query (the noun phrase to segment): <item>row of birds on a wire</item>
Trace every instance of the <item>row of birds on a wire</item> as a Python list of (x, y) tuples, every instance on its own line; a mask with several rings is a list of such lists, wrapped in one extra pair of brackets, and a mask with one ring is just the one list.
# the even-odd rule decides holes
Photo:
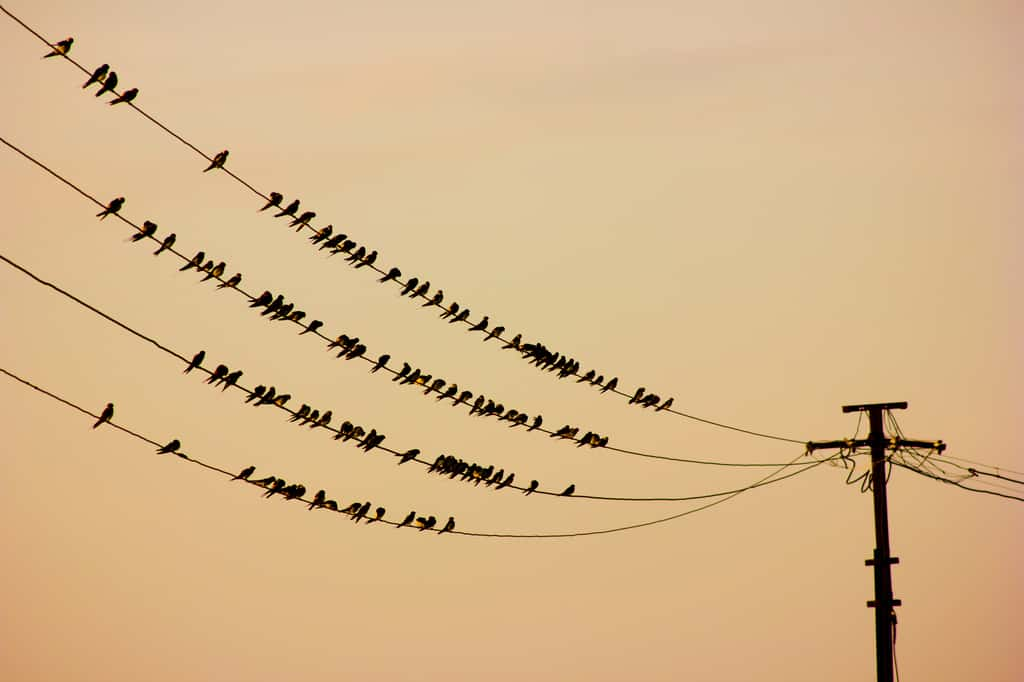
[[(459, 387), (456, 382), (450, 382), (403, 361), (399, 369), (387, 367), (392, 357), (385, 352), (373, 360), (366, 357), (367, 347), (358, 337), (341, 334), (332, 340), (319, 331), (325, 323), (318, 318), (305, 323), (306, 312), (280, 294), (265, 290), (260, 295), (250, 298), (249, 307), (261, 308), (260, 315), (271, 321), (285, 321), (294, 323), (302, 327), (301, 335), (312, 333), (328, 342), (327, 352), (336, 352), (336, 357), (349, 360), (360, 359), (372, 363), (371, 374), (383, 369), (392, 375), (392, 381), (402, 386), (422, 387), (425, 397), (435, 393), (437, 402), (450, 400), (454, 407), (466, 405), (469, 414), (485, 417), (493, 416), (512, 427), (529, 425), (527, 431), (540, 429), (544, 421), (542, 415), (536, 414), (531, 418), (527, 412), (507, 407), (501, 402)], [(185, 262), (180, 271), (195, 270), (203, 275), (201, 281), (218, 280), (217, 289), (237, 288), (242, 280), (242, 274), (237, 272), (225, 279), (226, 263), (207, 256), (201, 249), (191, 258), (180, 256)], [(608, 445), (609, 437), (590, 430), (579, 437), (580, 427), (566, 425), (555, 431), (542, 430), (554, 437), (576, 442), (578, 446), (603, 447)], [(133, 244), (148, 238), (159, 242), (159, 247), (153, 252), (156, 256), (172, 248), (178, 238), (173, 232), (161, 241), (155, 236), (158, 227), (156, 223), (148, 219), (128, 238)], [(124, 197), (116, 197), (97, 216), (101, 219), (119, 212), (124, 204)]]
[[(269, 476), (258, 479), (252, 479), (256, 467), (252, 465), (243, 469), (231, 479), (244, 481), (265, 489), (264, 497), (269, 498), (279, 494), (285, 500), (298, 499), (308, 504), (308, 510), (320, 508), (350, 515), (356, 523), (365, 519), (367, 523), (384, 520), (386, 509), (381, 506), (376, 507), (373, 516), (369, 516), (372, 505), (369, 501), (362, 502), (356, 501), (342, 509), (334, 499), (328, 499), (325, 491), (321, 489), (308, 501), (303, 499), (307, 492), (305, 485), (298, 483), (289, 484), (285, 479), (275, 476)], [(409, 526), (417, 527), (421, 530), (434, 530), (438, 519), (434, 516), (417, 516), (415, 511), (410, 511), (401, 523), (390, 523), (399, 528)], [(173, 454), (184, 459), (190, 459), (187, 454), (181, 451), (182, 443), (177, 437), (156, 449), (157, 454)], [(107, 403), (97, 420), (93, 425), (93, 430), (112, 420), (114, 413), (114, 403)], [(455, 527), (454, 517), (449, 517), (448, 522), (437, 532), (442, 533), (453, 531)]]
[[(496, 490), (511, 486), (530, 494), (538, 489), (540, 483), (533, 479), (527, 487), (512, 486), (515, 476), (514, 472), (505, 473), (504, 469), (499, 470), (494, 466), (465, 461), (450, 455), (441, 455), (431, 463), (418, 459), (422, 450), (415, 448), (401, 452), (382, 445), (387, 436), (373, 428), (367, 429), (346, 419), (337, 428), (333, 427), (335, 413), (330, 409), (322, 410), (304, 402), (294, 411), (286, 405), (293, 399), (290, 393), (280, 391), (274, 386), (258, 385), (251, 389), (245, 389), (237, 384), (243, 373), (240, 369), (232, 371), (226, 364), (217, 364), (212, 371), (201, 366), (207, 356), (204, 350), (199, 350), (188, 363), (184, 371), (186, 375), (196, 369), (210, 373), (204, 382), (224, 390), (235, 387), (246, 392), (245, 402), (256, 407), (273, 405), (289, 413), (289, 422), (312, 429), (322, 428), (334, 434), (333, 439), (344, 442), (355, 441), (358, 447), (366, 452), (379, 448), (399, 458), (398, 466), (413, 460), (429, 466), (428, 473), (438, 472), (451, 478), (478, 485), (482, 482)], [(567, 496), (574, 494), (575, 486), (571, 484), (560, 494)], [(584, 438), (592, 438), (594, 434), (589, 434)]]
[[(488, 315), (483, 316), (476, 322), (470, 322), (470, 309), (455, 302), (444, 304), (444, 292), (439, 288), (432, 292), (430, 282), (411, 277), (403, 283), (401, 270), (394, 266), (386, 272), (374, 265), (379, 255), (376, 250), (369, 250), (342, 233), (335, 234), (332, 224), (315, 229), (310, 222), (318, 215), (315, 211), (307, 210), (300, 212), (301, 200), (294, 199), (284, 206), (284, 195), (275, 190), (262, 197), (267, 201), (259, 211), (275, 209), (274, 218), (289, 218), (289, 227), (296, 227), (298, 232), (307, 227), (314, 232), (309, 241), (320, 250), (329, 249), (329, 255), (347, 253), (346, 260), (357, 269), (368, 266), (385, 275), (379, 279), (381, 283), (394, 282), (402, 287), (401, 296), (408, 296), (413, 300), (424, 299), (423, 307), (437, 306), (442, 310), (440, 317), (452, 323), (464, 323), (474, 332), (483, 332), (485, 342), (495, 338), (505, 343), (501, 348), (518, 350), (523, 359), (540, 370), (555, 373), (560, 378), (577, 377), (577, 382), (597, 387), (602, 393), (610, 391), (630, 395), (617, 391), (618, 377), (610, 377), (606, 382), (604, 375), (592, 369), (583, 372), (580, 363), (570, 356), (550, 349), (540, 342), (522, 343), (522, 334), (517, 334), (510, 340), (504, 339), (505, 327), (498, 325), (491, 326)], [(672, 408), (673, 398), (661, 400), (660, 396), (641, 387), (633, 395), (628, 404), (644, 407), (656, 407), (658, 411)], [(101, 83), (99, 95), (114, 88), (117, 83), (117, 76), (105, 63), (96, 68), (83, 87)], [(52, 50), (46, 57), (67, 55), (74, 41), (73, 36), (52, 45)], [(228, 150), (223, 150), (212, 157), (204, 172), (224, 167), (229, 154)], [(111, 104), (132, 100), (138, 95), (138, 88), (132, 88), (115, 99)]]

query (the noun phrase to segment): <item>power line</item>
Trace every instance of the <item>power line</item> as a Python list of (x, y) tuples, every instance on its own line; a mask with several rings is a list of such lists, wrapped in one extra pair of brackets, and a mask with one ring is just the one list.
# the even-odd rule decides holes
[(891, 461), (894, 465), (914, 472), (926, 477), (958, 487), (969, 491), (982, 493), (1005, 498), (1024, 502), (1024, 497), (992, 491), (965, 485), (963, 483), (938, 475), (927, 472), (918, 467), (895, 461)]
[[(549, 369), (557, 361), (568, 361), (572, 371), (559, 372), (560, 379), (569, 376), (582, 378), (576, 383), (582, 383), (588, 375), (594, 377), (596, 370), (583, 374), (578, 366), (571, 366), (575, 361), (562, 354), (550, 352), (539, 342), (528, 344), (532, 351), (542, 350), (543, 354), (539, 355), (534, 352), (523, 354), (523, 358), (532, 364), (536, 364), (542, 369)], [(708, 419), (672, 408), (670, 399), (657, 410), (709, 425), (753, 436), (787, 442), (803, 444), (805, 441), (747, 429)], [(207, 161), (213, 163), (213, 158), (204, 153), (196, 146), (139, 107), (133, 102), (127, 102), (131, 107), (177, 140), (184, 144)], [(271, 196), (260, 191), (239, 176), (228, 170), (222, 163), (219, 168), (262, 199), (271, 201)], [(600, 392), (610, 392), (630, 399), (630, 404), (643, 403), (636, 399), (646, 391), (642, 387), (632, 394), (605, 385)], [(0, 6), (1, 10), (45, 44), (50, 45), (42, 36), (10, 12)], [(67, 54), (61, 54), (64, 58), (88, 76), (89, 71)], [(377, 273), (386, 274), (384, 270), (371, 262), (361, 263)], [(388, 279), (400, 286), (408, 286), (412, 280), (403, 282), (399, 276)], [(308, 222), (299, 220), (299, 229), (307, 228), (317, 232)], [(495, 338), (503, 342), (509, 341), (500, 335), (492, 334), (484, 339)], [(471, 325), (468, 319), (455, 317), (453, 321), (461, 321)], [(427, 297), (423, 294), (413, 292), (413, 298)], [(504, 347), (514, 347), (520, 351), (518, 344), (510, 346), (507, 342)], [(653, 406), (653, 404), (641, 404), (645, 407)], [(464, 312), (468, 313), (468, 308), (464, 308)], [(352, 240), (352, 248), (356, 244)], [(455, 315), (455, 309), (450, 314)]]
[[(726, 462), (675, 457), (642, 452), (630, 449), (609, 445), (607, 437), (599, 437), (594, 433), (589, 431), (578, 439), (575, 437), (579, 429), (567, 424), (562, 430), (569, 429), (567, 434), (540, 426), (540, 416), (536, 415), (534, 423), (525, 431), (534, 431), (551, 436), (558, 436), (563, 440), (568, 440), (577, 444), (603, 448), (622, 454), (660, 460), (691, 464), (728, 467), (768, 467), (781, 466), (777, 463), (739, 462)], [(27, 152), (0, 136), (1, 142), (24, 158), (40, 168), (99, 207), (106, 209), (105, 205), (94, 196)], [(239, 282), (229, 285), (231, 281), (220, 274), (210, 271), (206, 277), (215, 279), (222, 284), (218, 288), (230, 288), (245, 296), (252, 304), (264, 297), (269, 301), (273, 296), (268, 289), (260, 298), (250, 293), (241, 287)], [(332, 351), (340, 339), (348, 339), (347, 335), (341, 335), (335, 340), (319, 331), (319, 327), (314, 328), (314, 323), (323, 324), (321, 320), (315, 320), (305, 325), (298, 319), (286, 319), (303, 329), (303, 333), (309, 333), (329, 343), (328, 352)], [(203, 261), (207, 256), (202, 250), (191, 259), (172, 247), (161, 245), (161, 249), (171, 253), (187, 264), (191, 263), (195, 265), (195, 269), (200, 270), (200, 266), (196, 260)], [(134, 222), (122, 216), (119, 209), (113, 215), (119, 220), (135, 229), (138, 235), (157, 243), (161, 243), (154, 232), (147, 234), (145, 230)], [(360, 352), (358, 359), (375, 365), (374, 370), (381, 369), (393, 375), (397, 379), (403, 376), (403, 372), (381, 365), (365, 355), (366, 348), (364, 344), (359, 344)], [(484, 397), (481, 393), (474, 404), (469, 404), (468, 399), (464, 403), (469, 409), (470, 417), (476, 412), (486, 415), (486, 408), (496, 404), (492, 398), (484, 407)], [(472, 392), (465, 390), (458, 397), (451, 391), (443, 395), (451, 398), (454, 405), (458, 405), (464, 395), (469, 393), (472, 398)], [(510, 426), (525, 425), (527, 418), (526, 413), (518, 413), (522, 420)], [(350, 347), (344, 346), (338, 356), (351, 357), (351, 353), (345, 354)], [(406, 362), (403, 366), (403, 371), (412, 371), (412, 365)], [(214, 259), (210, 258), (204, 268), (213, 265)], [(477, 410), (478, 406), (485, 408), (482, 412)], [(281, 302), (285, 300), (283, 295), (279, 295)], [(423, 372), (425, 376), (434, 377)], [(437, 389), (438, 394), (443, 389)]]
[[(474, 537), (499, 538), (564, 538), (608, 534), (646, 527), (663, 523), (696, 513), (722, 503), (756, 487), (761, 487), (790, 478), (814, 468), (834, 458), (818, 460), (780, 476), (781, 468), (756, 481), (752, 484), (718, 500), (684, 512), (644, 522), (599, 530), (541, 534), (493, 533), (450, 530), (450, 534)], [(0, 366), (0, 373), (89, 417), (98, 419), (100, 416), (61, 396), (41, 387)], [(179, 458), (234, 479), (236, 475), (221, 468), (204, 462), (182, 452), (174, 451)], [(160, 443), (122, 425), (107, 421), (110, 426), (150, 445), (160, 447)], [(382, 525), (399, 526), (396, 522), (380, 519)], [(314, 500), (297, 497), (300, 502), (311, 504)], [(245, 480), (248, 484), (263, 487), (258, 482)], [(441, 529), (429, 528), (424, 530), (441, 533)], [(795, 462), (804, 455), (800, 455), (792, 461)], [(347, 513), (342, 510), (327, 510)]]
[[(63, 295), (135, 336), (144, 340), (187, 365), (214, 377), (214, 372), (160, 343), (150, 336), (139, 331), (77, 297), (55, 284), (44, 279), (0, 253), (1, 260), (37, 282)], [(606, 501), (637, 502), (671, 502), (690, 501), (728, 496), (753, 487), (760, 487), (761, 483), (739, 489), (733, 489), (697, 495), (670, 497), (637, 497), (573, 494), (574, 498)], [(422, 459), (417, 456), (408, 457), (409, 451), (404, 452), (376, 443), (373, 447), (402, 458), (406, 461), (414, 461), (434, 471), (438, 463)], [(533, 494), (561, 497), (570, 497), (556, 491), (547, 491), (536, 488), (507, 483), (500, 486)], [(335, 439), (345, 435), (344, 426), (337, 428), (324, 424), (325, 431), (337, 434)], [(254, 392), (236, 381), (229, 386), (242, 391), (251, 397)], [(293, 417), (302, 417), (297, 412), (274, 401), (273, 405), (283, 410)], [(351, 438), (366, 446), (369, 435), (364, 438), (359, 436)], [(782, 468), (794, 466), (793, 462), (776, 465)], [(496, 485), (500, 485), (497, 481), (492, 481)], [(483, 481), (475, 480), (477, 484)]]

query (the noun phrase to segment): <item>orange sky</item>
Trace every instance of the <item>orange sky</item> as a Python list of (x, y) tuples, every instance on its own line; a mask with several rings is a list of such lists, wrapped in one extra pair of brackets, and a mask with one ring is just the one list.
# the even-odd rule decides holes
[[(53, 40), (75, 35), (72, 55), (90, 67), (109, 61), (142, 107), (208, 153), (230, 148), (229, 168), (264, 191), (279, 190), (382, 254), (379, 263), (428, 280), (473, 310), (635, 386), (654, 388), (687, 413), (801, 440), (849, 437), (858, 425), (841, 404), (907, 399), (911, 409), (896, 416), (909, 437), (947, 440), (949, 455), (1024, 471), (1016, 426), (1021, 420), (1021, 127), (1017, 9), (1010, 2), (812, 2), (478, 3), (196, 2), (113, 4), (16, 0), (3, 5)], [(558, 540), (484, 539), (365, 526), (276, 499), (177, 461), (0, 376), (4, 423), (2, 680), (259, 680), (313, 678), (404, 680), (873, 680), (872, 573), (862, 564), (873, 548), (871, 499), (828, 466), (667, 524), (611, 535)], [(123, 194), (126, 218), (155, 220), (189, 254), (201, 248), (244, 273), (247, 290), (281, 290), (338, 332), (547, 419), (597, 429), (622, 448), (686, 458), (755, 462), (790, 461), (802, 448), (651, 412), (537, 371), (322, 254), (264, 213), (256, 197), (125, 106), (111, 107), (81, 89), (82, 75), (1, 14), (0, 134), (104, 200)], [(0, 148), (0, 182), (8, 189), (1, 253), (180, 352), (245, 370), (244, 384), (268, 383), (387, 434), (387, 445), (495, 463), (547, 488), (626, 497), (695, 495), (745, 485), (767, 472), (662, 462), (579, 448), (468, 416), (332, 357), (285, 325), (273, 325), (147, 246), (130, 243), (126, 224), (92, 218), (98, 209), (6, 148)], [(97, 412), (113, 400), (118, 422), (232, 472), (245, 466), (386, 507), (389, 520), (414, 508), (478, 532), (549, 533), (614, 527), (684, 512), (694, 503), (612, 502), (523, 495), (451, 482), (288, 424), (280, 412), (244, 406), (237, 393), (211, 390), (169, 357), (10, 269), (2, 266), (2, 366)], [(896, 469), (889, 487), (900, 668), (907, 681), (1019, 680), (1022, 515), (1019, 503), (960, 490)]]

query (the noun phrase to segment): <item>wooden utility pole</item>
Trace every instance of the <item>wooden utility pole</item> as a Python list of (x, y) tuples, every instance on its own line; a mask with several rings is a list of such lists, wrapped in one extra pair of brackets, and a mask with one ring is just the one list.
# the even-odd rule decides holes
[(875, 609), (876, 666), (878, 682), (893, 682), (894, 677), (893, 650), (894, 627), (896, 622), (895, 607), (901, 605), (901, 600), (893, 598), (891, 565), (899, 563), (899, 559), (890, 555), (886, 485), (886, 448), (914, 447), (931, 448), (942, 452), (946, 445), (941, 441), (919, 441), (885, 436), (882, 413), (889, 410), (907, 408), (907, 402), (893, 402), (842, 406), (843, 413), (867, 411), (869, 419), (869, 433), (867, 439), (852, 439), (832, 441), (807, 442), (808, 452), (821, 449), (847, 449), (854, 450), (859, 447), (870, 447), (871, 453), (870, 485), (873, 495), (875, 535), (875, 547), (872, 558), (865, 561), (866, 565), (873, 567), (875, 599), (867, 602), (867, 607)]

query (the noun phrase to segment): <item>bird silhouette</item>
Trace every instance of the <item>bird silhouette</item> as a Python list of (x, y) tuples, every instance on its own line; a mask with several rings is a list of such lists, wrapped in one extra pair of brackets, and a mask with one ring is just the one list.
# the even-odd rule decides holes
[(157, 224), (149, 220), (145, 220), (141, 230), (136, 231), (130, 238), (133, 243), (152, 236), (157, 231)]
[(425, 298), (430, 288), (430, 282), (428, 281), (420, 285), (415, 291), (411, 297), (414, 298), (424, 297)]
[(457, 302), (453, 302), (449, 307), (445, 308), (443, 306), (442, 312), (439, 317), (442, 319), (445, 319), (455, 314), (459, 311), (460, 306)]
[(280, 204), (283, 199), (283, 195), (275, 191), (271, 191), (269, 195), (267, 203), (260, 209), (260, 212), (264, 211), (272, 207), (280, 207)]
[(107, 76), (109, 69), (109, 64), (103, 63), (93, 71), (89, 78), (82, 87), (82, 89), (87, 88), (94, 83), (102, 83)]
[(511, 473), (502, 481), (496, 486), (495, 490), (499, 490), (510, 485), (514, 480), (515, 474)]
[(294, 216), (300, 205), (300, 200), (295, 199), (286, 207), (279, 212), (274, 215), (274, 217)]
[(469, 328), (469, 331), (485, 331), (489, 323), (489, 317), (485, 314), (482, 319), (477, 323), (473, 325)]
[(206, 281), (210, 279), (215, 278), (219, 279), (223, 274), (226, 268), (226, 264), (223, 260), (211, 268), (209, 272), (203, 278), (201, 281)]
[(375, 514), (373, 519), (368, 519), (367, 522), (368, 524), (373, 522), (382, 520), (386, 512), (385, 508), (379, 505), (375, 510)]
[(300, 333), (299, 335), (315, 332), (323, 326), (323, 321), (319, 320), (312, 320)]
[(396, 528), (400, 528), (407, 525), (412, 524), (416, 517), (416, 512), (411, 510), (403, 520)]
[(451, 532), (455, 527), (455, 522), (454, 518), (450, 516), (443, 528), (439, 531), (439, 535), (446, 532)]
[(273, 295), (269, 290), (265, 290), (261, 295), (252, 299), (248, 307), (259, 307), (268, 305), (273, 299)]
[(627, 404), (631, 405), (637, 403), (641, 401), (645, 392), (645, 387), (639, 387)]
[(425, 530), (432, 529), (436, 524), (436, 518), (432, 515), (425, 519), (421, 517), (417, 519), (417, 524), (421, 532)]
[(535, 416), (531, 425), (528, 429), (528, 431), (532, 431), (539, 428), (543, 424), (543, 417), (539, 414)]
[(43, 58), (47, 58), (64, 55), (68, 54), (74, 41), (74, 37), (69, 37), (60, 41), (59, 41), (52, 46), (52, 50), (50, 52), (43, 56)]
[(399, 465), (403, 464), (416, 458), (416, 456), (420, 454), (420, 450), (415, 448), (407, 451), (400, 456)]
[(102, 424), (110, 421), (114, 412), (114, 407), (113, 403), (107, 403), (99, 418), (92, 427), (94, 429), (98, 427)]
[(109, 71), (105, 78), (102, 81), (102, 85), (95, 95), (97, 98), (108, 92), (113, 91), (118, 82), (118, 77), (115, 71)]
[(223, 167), (229, 155), (229, 150), (224, 150), (215, 154), (208, 167), (204, 169), (204, 172)]
[(380, 283), (384, 283), (390, 280), (394, 280), (401, 276), (401, 271), (396, 267), (392, 267), (385, 275), (378, 280)]
[(224, 378), (227, 374), (229, 370), (228, 366), (220, 363), (206, 380), (205, 383), (212, 384)]
[(575, 491), (575, 484), (570, 484), (559, 496), (572, 496)]
[(255, 465), (251, 465), (241, 470), (238, 474), (234, 476), (231, 480), (248, 480), (251, 475), (255, 472)]
[(410, 372), (412, 368), (407, 362), (403, 362), (403, 366), (396, 374), (392, 379), (393, 382), (396, 382), (402, 379)]
[(271, 484), (268, 490), (264, 493), (264, 497), (268, 498), (272, 497), (276, 493), (282, 492), (286, 485), (286, 481), (280, 478), (276, 478)]
[(102, 220), (109, 215), (118, 213), (123, 206), (125, 201), (125, 197), (118, 197), (111, 200), (104, 209), (104, 210), (95, 215)]
[(156, 251), (153, 252), (153, 255), (158, 255), (164, 251), (172, 247), (176, 240), (176, 233), (171, 233), (163, 240), (161, 244)]
[(308, 225), (309, 221), (316, 217), (316, 213), (312, 211), (305, 211), (301, 214), (292, 220), (289, 225), (292, 227), (299, 226), (300, 231), (303, 226)]
[(308, 506), (308, 510), (312, 510), (315, 508), (323, 505), (326, 499), (326, 495), (325, 491), (321, 489), (315, 495), (312, 501)]
[(618, 383), (618, 377), (614, 377), (608, 381), (600, 391), (602, 393), (615, 390)]
[(201, 350), (195, 354), (183, 373), (188, 373), (197, 367), (199, 367), (205, 358), (205, 350)]
[(241, 273), (236, 273), (226, 281), (219, 283), (217, 286), (218, 289), (229, 288), (235, 288), (241, 283), (242, 277)]
[(435, 293), (431, 299), (422, 304), (422, 307), (439, 306), (443, 300), (444, 296), (443, 290), (438, 289)]
[(262, 397), (266, 391), (266, 387), (262, 385), (258, 385), (250, 392), (245, 400), (246, 403), (250, 403), (252, 401)]
[(382, 354), (377, 360), (374, 364), (372, 368), (370, 369), (370, 373), (374, 373), (385, 367), (390, 358), (390, 354)]
[(538, 489), (539, 483), (537, 480), (532, 480), (528, 488), (524, 491), (524, 495), (528, 495)]
[(501, 326), (494, 326), (491, 330), (487, 335), (484, 340), (485, 342), (491, 339), (496, 337), (500, 338), (502, 333), (505, 331), (505, 327)]
[(378, 251), (374, 250), (368, 254), (357, 263), (355, 265), (356, 269), (367, 266), (372, 266), (376, 262), (378, 255)]
[(229, 373), (224, 379), (222, 387), (222, 392), (233, 386), (236, 385), (237, 382), (241, 377), (244, 371), (240, 370), (236, 370), (236, 371)]
[(659, 406), (658, 406), (656, 411), (660, 411), (665, 410), (671, 408), (675, 398), (669, 397)]
[(419, 282), (418, 278), (414, 277), (407, 281), (400, 293), (401, 296), (404, 296), (408, 294), (413, 291)]
[(157, 454), (163, 454), (172, 453), (180, 449), (181, 445), (180, 441), (178, 439), (174, 439), (157, 449)]
[(186, 271), (192, 268), (200, 269), (201, 266), (205, 257), (204, 251), (198, 251), (185, 265), (179, 268), (179, 271)]
[(464, 308), (461, 312), (449, 321), (449, 323), (456, 323), (465, 322), (469, 316), (470, 312), (469, 308)]
[(518, 333), (512, 340), (503, 345), (502, 349), (519, 349), (521, 341), (522, 335)]
[(130, 102), (136, 98), (139, 92), (138, 88), (132, 88), (122, 92), (122, 94), (110, 101), (109, 105), (115, 105), (119, 103), (126, 103)]

